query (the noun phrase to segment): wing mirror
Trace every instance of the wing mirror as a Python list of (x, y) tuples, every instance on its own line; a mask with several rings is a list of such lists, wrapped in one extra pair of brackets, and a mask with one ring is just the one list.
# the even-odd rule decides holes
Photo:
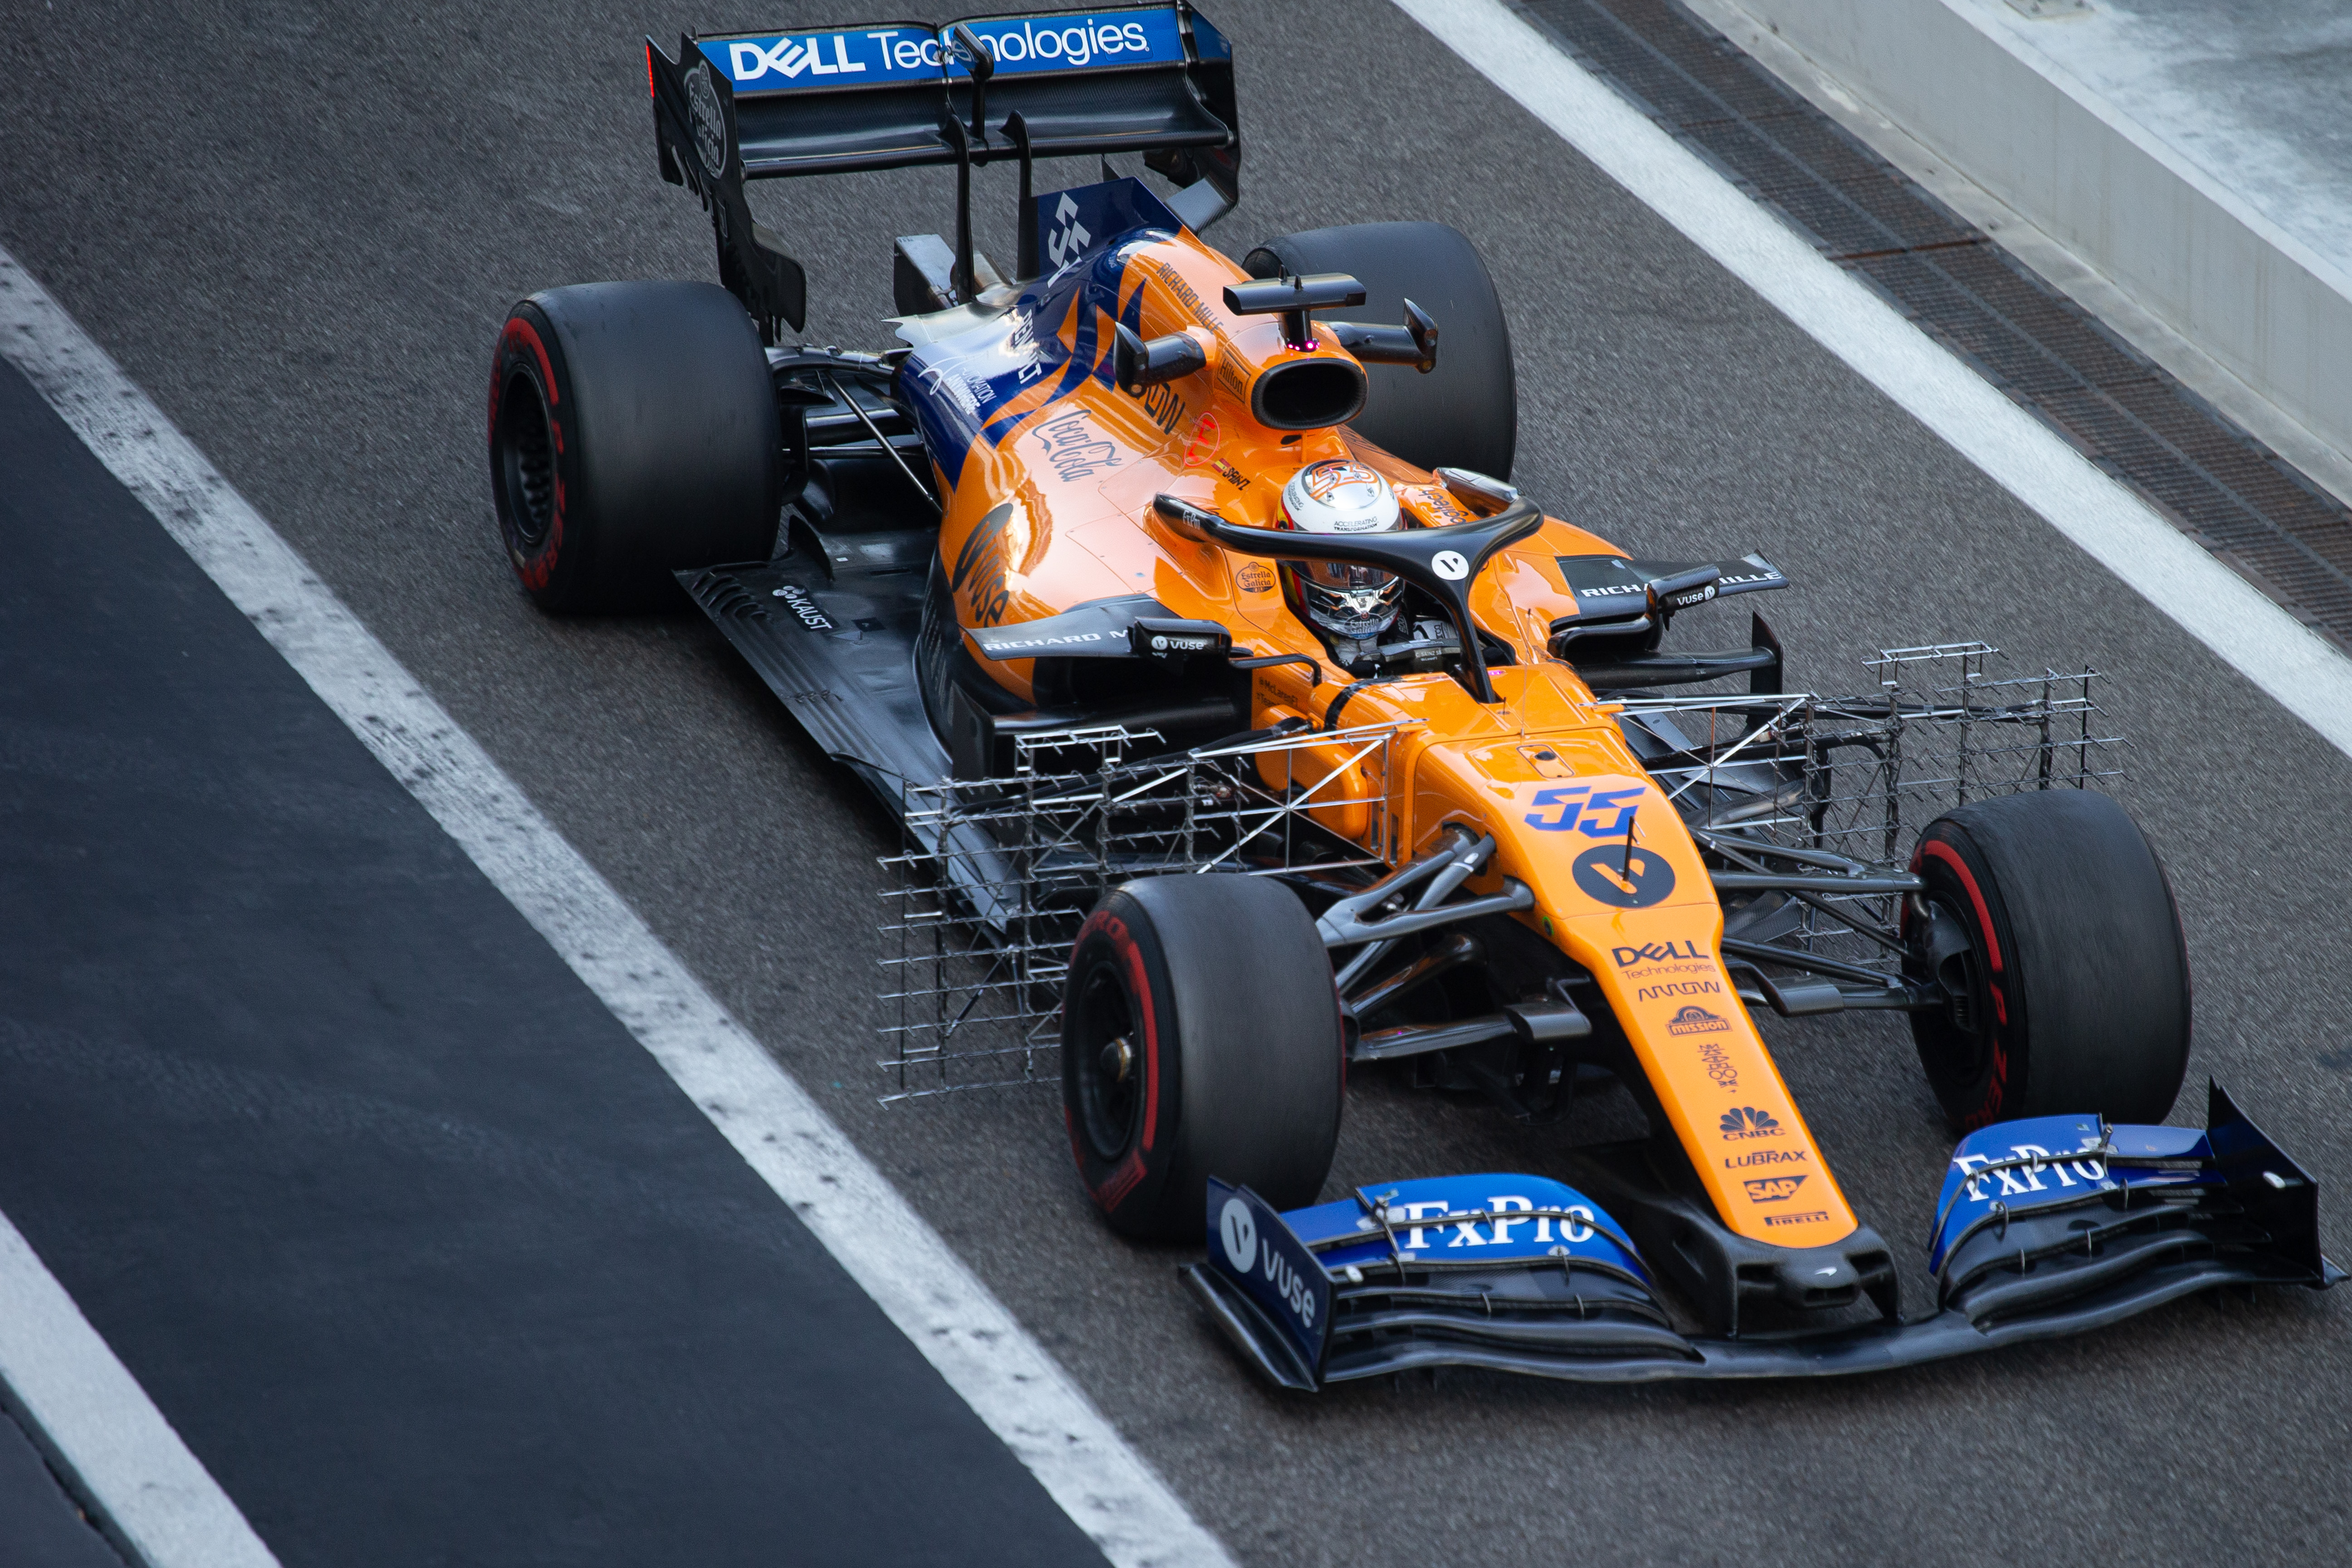
[(1209, 358), (1202, 345), (1189, 333), (1178, 332), (1147, 340), (1122, 323), (1114, 323), (1113, 371), (1117, 385), (1131, 395), (1139, 395), (1147, 387), (1187, 377), (1207, 367)]
[(1649, 580), (1643, 584), (1647, 613), (1654, 616), (1663, 612), (1670, 614), (1713, 598), (1722, 574), (1720, 565), (1711, 563), (1694, 567), (1683, 572)]
[(1402, 327), (1330, 321), (1321, 324), (1340, 346), (1363, 363), (1409, 364), (1425, 375), (1435, 369), (1439, 331), (1435, 321), (1410, 298), (1402, 302), (1406, 321)]

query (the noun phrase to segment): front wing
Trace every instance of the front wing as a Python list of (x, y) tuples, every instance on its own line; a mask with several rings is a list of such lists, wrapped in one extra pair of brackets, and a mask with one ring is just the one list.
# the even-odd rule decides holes
[(1211, 1183), (1209, 1259), (1182, 1271), (1215, 1321), (1255, 1371), (1276, 1385), (1302, 1391), (1419, 1367), (1473, 1366), (1582, 1382), (1839, 1375), (1885, 1370), (2085, 1331), (2215, 1286), (2296, 1284), (2324, 1289), (2346, 1276), (2318, 1251), (2315, 1183), (2215, 1088), (2210, 1089), (2207, 1129), (2108, 1125), (2096, 1116), (2000, 1123), (1970, 1135), (1954, 1151), (1929, 1256), (1939, 1298), (1933, 1314), (1806, 1332), (1711, 1338), (1682, 1334), (1634, 1245), (1601, 1205), (1559, 1183), (1530, 1176), (1467, 1176), (1360, 1188), (1350, 1200), (1279, 1215), (1246, 1190)]

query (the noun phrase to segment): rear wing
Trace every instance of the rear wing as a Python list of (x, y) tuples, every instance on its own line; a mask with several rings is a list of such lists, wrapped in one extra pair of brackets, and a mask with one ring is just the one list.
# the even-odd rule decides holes
[[(1034, 158), (1131, 154), (1181, 186), (1168, 205), (1196, 231), (1223, 216), (1237, 199), (1240, 152), (1231, 46), (1186, 0), (1164, 4), (1090, 11), (971, 17), (945, 26), (909, 21), (780, 33), (684, 35), (676, 59), (646, 39), (647, 68), (662, 175), (700, 195), (714, 219), (721, 278), (774, 342), (780, 321), (799, 330), (805, 316), (805, 277), (775, 235), (753, 222), (742, 189), (751, 179), (936, 165), (958, 168), (958, 286), (971, 293), (968, 171), (992, 162), (1018, 159), (1022, 170), (1019, 276), (1035, 274), (1030, 169)], [(975, 72), (971, 43), (988, 57)]]

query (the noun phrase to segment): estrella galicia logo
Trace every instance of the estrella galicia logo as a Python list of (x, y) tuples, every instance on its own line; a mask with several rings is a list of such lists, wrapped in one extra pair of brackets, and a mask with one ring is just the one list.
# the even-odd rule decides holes
[(1724, 1113), (1718, 1128), (1727, 1139), (1736, 1140), (1785, 1137), (1786, 1131), (1769, 1112), (1744, 1106)]
[(1656, 905), (1673, 894), (1676, 877), (1665, 858), (1647, 849), (1604, 844), (1583, 851), (1572, 863), (1572, 876), (1579, 889), (1600, 903), (1618, 908), (1641, 909)]
[(686, 75), (686, 90), (698, 157), (713, 180), (723, 178), (727, 163), (727, 146), (723, 113), (715, 89), (711, 68), (707, 58)]
[(1689, 1005), (1681, 1008), (1668, 1022), (1668, 1033), (1677, 1036), (1714, 1032), (1727, 1032), (1731, 1028), (1727, 1020), (1696, 1005)]
[(1807, 1178), (1805, 1173), (1743, 1180), (1749, 1201), (1759, 1204), (1783, 1202), (1792, 1197)]

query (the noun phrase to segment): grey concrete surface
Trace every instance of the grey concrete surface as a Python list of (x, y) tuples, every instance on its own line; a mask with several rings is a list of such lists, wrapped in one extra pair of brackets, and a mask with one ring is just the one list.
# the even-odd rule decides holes
[[(710, 275), (707, 226), (691, 200), (656, 179), (635, 37), (698, 20), (643, 6), (130, 4), (99, 12), (14, 0), (0, 43), (0, 238), (58, 294), (813, 1091), (1241, 1557), (1253, 1563), (1641, 1562), (2316, 1559), (2339, 1550), (2346, 1524), (2352, 1348), (2342, 1302), (2301, 1293), (2181, 1306), (2094, 1337), (1851, 1384), (1597, 1391), (1460, 1373), (1286, 1400), (1249, 1384), (1176, 1286), (1177, 1252), (1123, 1246), (1097, 1226), (1070, 1173), (1055, 1098), (1045, 1089), (883, 1109), (871, 1003), (884, 815), (805, 741), (712, 632), (692, 620), (549, 623), (521, 600), (494, 545), (482, 455), (485, 363), (504, 307), (528, 289), (600, 278)], [(2171, 864), (2200, 982), (2192, 1087), (2211, 1071), (2326, 1184), (2352, 1168), (2352, 1050), (2341, 1039), (2351, 948), (2337, 915), (2352, 768), (1777, 316), (1394, 12), (1361, 0), (1212, 6), (1239, 49), (1246, 197), (1217, 235), (1232, 250), (1294, 227), (1400, 216), (1454, 222), (1483, 247), (1513, 321), (1522, 396), (1519, 480), (1553, 510), (1644, 551), (1765, 550), (1800, 584), (1771, 607), (1801, 680), (1851, 688), (1874, 647), (1983, 635), (2033, 662), (2091, 662), (2114, 674), (2136, 778), (2126, 795)], [(1948, 1143), (1900, 1024), (1864, 1019), (1768, 1028), (1790, 1080), (1859, 1206), (1897, 1247), (1924, 1235)], [(913, 173), (797, 184), (757, 199), (810, 266), (814, 341), (880, 342), (890, 237), (950, 223), (950, 184)], [(1451, 1170), (1555, 1168), (1554, 1139), (1359, 1079), (1334, 1184)], [(1010, 175), (981, 179), (983, 245), (1009, 251)], [(831, 5), (772, 6), (780, 26), (836, 20)], [(2352, 1232), (2331, 1197), (2323, 1232), (2340, 1257)]]
[(2088, 9), (2032, 21), (2012, 13), (2005, 19), (2020, 35), (2272, 219), (2340, 266), (2352, 257), (2352, 11), (2337, 0), (2267, 0), (2257, 5), (2225, 0), (2095, 0)]

